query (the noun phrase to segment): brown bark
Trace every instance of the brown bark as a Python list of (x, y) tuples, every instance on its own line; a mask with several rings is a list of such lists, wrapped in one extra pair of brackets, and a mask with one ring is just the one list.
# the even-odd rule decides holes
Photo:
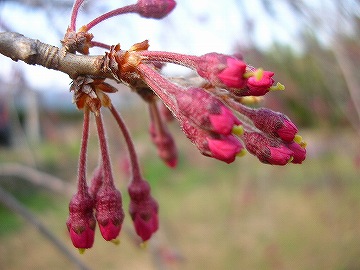
[(91, 75), (97, 77), (113, 78), (111, 74), (106, 70), (104, 68), (104, 56), (77, 55), (72, 53), (65, 52), (65, 50), (24, 36), (20, 34), (12, 32), (0, 32), (0, 53), (10, 58), (15, 61), (21, 60), (30, 65), (40, 65), (50, 69), (58, 70), (67, 74), (73, 79), (80, 75)]

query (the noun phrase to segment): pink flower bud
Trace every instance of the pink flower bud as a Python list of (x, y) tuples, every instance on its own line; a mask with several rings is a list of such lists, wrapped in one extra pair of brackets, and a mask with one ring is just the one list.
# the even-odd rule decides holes
[(243, 88), (246, 84), (247, 79), (243, 77), (246, 70), (246, 64), (241, 60), (227, 55), (215, 53), (209, 53), (199, 57), (196, 68), (199, 75), (204, 78), (208, 80), (215, 86), (229, 88)]
[(150, 186), (148, 182), (140, 178), (141, 179), (134, 179), (128, 187), (128, 192), (130, 196), (131, 200), (136, 201), (134, 202), (139, 202), (143, 200), (149, 196), (150, 194)]
[(293, 156), (293, 151), (279, 141), (274, 138), (268, 137), (261, 133), (255, 132), (245, 132), (242, 137), (246, 147), (248, 151), (258, 157), (261, 162), (274, 165), (286, 165), (290, 161)]
[(287, 146), (289, 149), (293, 151), (293, 159), (291, 162), (295, 164), (300, 164), (305, 160), (306, 156), (306, 150), (305, 148), (300, 146), (299, 144), (295, 142), (290, 142), (292, 143), (288, 143)]
[(175, 8), (176, 4), (177, 3), (173, 0), (138, 0), (137, 5), (138, 9), (138, 13), (143, 17), (150, 18), (160, 19), (166, 16)]
[(96, 218), (98, 222), (101, 233), (104, 239), (108, 241), (116, 239), (120, 232), (122, 224), (124, 217), (124, 213), (122, 207), (122, 201), (121, 194), (114, 186), (110, 185), (103, 185), (97, 194), (96, 199)]
[(272, 77), (274, 74), (274, 72), (268, 71), (263, 71), (263, 73), (260, 79), (256, 76), (252, 76), (248, 78), (246, 85), (246, 89), (245, 87), (244, 89), (239, 91), (238, 95), (243, 96), (262, 96), (269, 92), (271, 86), (273, 85), (274, 81)]
[(281, 113), (272, 111), (272, 110), (264, 108), (259, 108), (261, 109), (245, 111), (244, 113), (250, 118), (255, 126), (262, 131), (273, 136), (278, 137), (287, 142), (291, 142), (294, 138), (298, 130), (297, 128), (291, 121), (288, 117)]
[(276, 133), (278, 134), (281, 139), (288, 142), (293, 140), (298, 130), (294, 123), (291, 122), (291, 120), (284, 116), (283, 123), (282, 121), (282, 126), (278, 129), (277, 129)]
[(235, 136), (231, 135), (220, 135), (219, 138), (215, 138), (207, 137), (208, 145), (210, 151), (212, 155), (212, 157), (225, 162), (229, 164), (230, 163), (232, 163), (235, 159), (238, 153), (240, 153), (243, 148), (242, 144), (240, 142)]
[(72, 197), (69, 206), (69, 215), (68, 219), (66, 223), (73, 245), (77, 248), (82, 249), (87, 249), (92, 247), (94, 242), (95, 229), (96, 225), (96, 221), (93, 214), (93, 209), (94, 203), (92, 197), (87, 193), (83, 194), (79, 192)]
[(222, 135), (209, 132), (205, 130), (200, 129), (192, 125), (187, 121), (182, 121), (182, 128), (185, 134), (197, 147), (203, 155), (207, 156), (223, 161), (227, 163), (232, 163), (235, 159), (238, 153), (240, 153), (243, 147), (239, 140), (235, 136), (231, 135)]
[(190, 88), (177, 95), (177, 101), (180, 112), (192, 122), (202, 128), (217, 133), (227, 135), (231, 133), (234, 125), (239, 125), (240, 121), (236, 118), (232, 111), (221, 102), (221, 101), (211, 94), (200, 88)]
[(154, 126), (153, 122), (150, 126), (149, 131), (153, 142), (156, 146), (158, 150), (158, 154), (161, 159), (170, 167), (172, 168), (176, 167), (177, 163), (177, 150), (174, 139), (173, 138), (169, 132), (164, 128), (163, 132), (158, 132)]
[(143, 200), (138, 203), (131, 201), (129, 207), (129, 212), (133, 220), (136, 233), (140, 236), (143, 241), (147, 241), (152, 235), (154, 233), (158, 230), (159, 225), (158, 218), (158, 204), (150, 195), (144, 200)]
[(142, 239), (144, 241), (148, 240), (154, 232), (155, 233), (158, 229), (158, 205), (156, 201), (150, 194), (150, 187), (148, 183), (143, 180), (139, 180), (135, 181), (133, 180), (129, 186), (128, 189), (130, 197), (129, 212), (133, 220), (136, 232)]

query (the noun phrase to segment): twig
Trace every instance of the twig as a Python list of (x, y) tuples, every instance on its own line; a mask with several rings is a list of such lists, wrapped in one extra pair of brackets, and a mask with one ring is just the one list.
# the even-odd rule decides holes
[(104, 62), (104, 56), (100, 56), (78, 55), (66, 52), (54, 46), (24, 36), (18, 33), (10, 32), (0, 32), (0, 53), (10, 58), (15, 61), (21, 60), (30, 65), (40, 65), (50, 69), (57, 70), (68, 74), (71, 78), (75, 78), (79, 75), (84, 74), (108, 78), (114, 78), (108, 71), (102, 69)]
[(20, 203), (11, 195), (2, 188), (0, 186), (0, 202), (4, 205), (9, 209), (22, 217), (31, 224), (38, 230), (40, 234), (44, 235), (46, 239), (47, 239), (63, 254), (80, 269), (91, 269), (87, 267), (87, 266), (71, 253), (65, 245), (49, 230), (48, 230), (44, 224), (40, 222), (38, 218), (36, 217), (30, 212)]
[(15, 176), (19, 177), (36, 185), (42, 186), (52, 191), (62, 195), (72, 196), (75, 192), (75, 187), (56, 177), (51, 175), (23, 165), (12, 163), (6, 164), (0, 164), (0, 176)]

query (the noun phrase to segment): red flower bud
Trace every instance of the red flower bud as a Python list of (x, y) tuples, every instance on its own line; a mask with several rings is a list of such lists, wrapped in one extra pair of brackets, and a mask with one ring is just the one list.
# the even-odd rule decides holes
[(255, 110), (248, 109), (250, 110), (243, 111), (252, 121), (255, 126), (262, 131), (273, 136), (278, 137), (287, 142), (291, 142), (294, 138), (298, 130), (297, 128), (291, 121), (288, 117), (281, 113), (272, 111), (272, 110), (264, 108), (259, 109)]
[(138, 203), (131, 201), (129, 207), (129, 212), (133, 220), (136, 233), (140, 236), (143, 241), (147, 241), (152, 235), (154, 233), (158, 230), (159, 225), (158, 218), (158, 203), (149, 195), (145, 200), (143, 200)]
[(177, 150), (174, 139), (173, 138), (169, 132), (164, 128), (162, 132), (157, 132), (156, 128), (155, 128), (153, 122), (150, 126), (149, 131), (153, 142), (156, 146), (158, 150), (158, 154), (161, 159), (170, 167), (172, 168), (176, 167), (177, 163)]
[(215, 53), (209, 53), (199, 57), (196, 68), (199, 75), (204, 78), (208, 80), (215, 86), (229, 88), (243, 88), (246, 84), (246, 80), (243, 76), (246, 70), (246, 64), (241, 60), (227, 55)]
[(306, 156), (306, 149), (295, 142), (290, 142), (292, 143), (288, 143), (287, 146), (289, 149), (293, 151), (293, 158), (291, 162), (296, 164), (300, 164), (305, 160)]
[(279, 128), (278, 128), (276, 132), (282, 140), (287, 141), (292, 141), (298, 131), (298, 130), (294, 123), (292, 123), (290, 119), (289, 119), (283, 115), (284, 117), (282, 122), (282, 126)]
[(261, 78), (259, 78), (255, 75), (249, 77), (246, 84), (246, 88), (243, 89), (237, 92), (237, 95), (242, 96), (262, 96), (269, 92), (271, 86), (273, 85), (274, 81), (272, 77), (274, 74), (274, 72), (268, 71), (263, 71), (262, 74)]
[(182, 127), (183, 131), (188, 138), (194, 143), (203, 155), (211, 157), (223, 161), (227, 163), (232, 163), (235, 159), (237, 155), (242, 151), (243, 147), (239, 140), (235, 136), (231, 135), (224, 135), (212, 133), (198, 128), (192, 125), (187, 121), (182, 122)]
[(255, 132), (245, 132), (242, 137), (246, 147), (248, 151), (258, 157), (261, 162), (274, 165), (286, 165), (290, 161), (294, 154), (292, 150), (291, 150), (285, 145), (279, 141), (274, 138), (268, 137), (261, 133)]
[(155, 233), (158, 229), (158, 205), (156, 201), (150, 194), (150, 186), (146, 181), (137, 179), (139, 180), (132, 181), (128, 188), (128, 190), (130, 197), (129, 212), (133, 220), (136, 232), (142, 239), (144, 241), (148, 240), (154, 232)]
[(69, 215), (68, 219), (66, 223), (73, 245), (77, 248), (82, 249), (87, 249), (92, 247), (94, 242), (94, 238), (96, 223), (93, 213), (93, 208), (94, 204), (93, 200), (90, 195), (86, 192), (85, 194), (78, 192), (72, 198), (69, 205)]
[(175, 8), (176, 4), (177, 3), (173, 0), (138, 0), (137, 5), (138, 9), (138, 13), (143, 17), (150, 18), (160, 19), (166, 16)]
[(121, 194), (114, 186), (110, 185), (103, 185), (97, 194), (96, 199), (95, 208), (96, 206), (96, 219), (98, 222), (101, 233), (104, 239), (108, 241), (116, 239), (120, 232), (122, 224), (124, 217), (124, 213), (122, 207), (122, 201)]
[(128, 187), (128, 192), (132, 201), (137, 202), (139, 202), (147, 198), (150, 194), (150, 190), (151, 190), (150, 186), (148, 182), (140, 178), (141, 179), (134, 179)]
[(239, 125), (240, 121), (236, 118), (232, 111), (227, 107), (217, 98), (203, 89), (199, 88), (190, 88), (178, 94), (176, 97), (179, 109), (180, 112), (192, 122), (202, 128), (217, 133), (227, 135), (231, 133), (234, 125)]
[(234, 136), (232, 135), (220, 135), (219, 138), (215, 138), (207, 137), (208, 145), (210, 151), (212, 155), (212, 157), (225, 162), (228, 163), (232, 163), (235, 159), (238, 153), (239, 154), (243, 149), (243, 147), (239, 140)]

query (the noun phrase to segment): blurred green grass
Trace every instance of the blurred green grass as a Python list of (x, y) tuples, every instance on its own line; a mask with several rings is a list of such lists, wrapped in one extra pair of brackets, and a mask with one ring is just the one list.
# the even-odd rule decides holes
[[(360, 195), (359, 170), (354, 161), (359, 150), (358, 139), (351, 131), (344, 130), (342, 137), (325, 130), (308, 130), (301, 135), (308, 141), (308, 157), (304, 164), (279, 167), (260, 164), (255, 157), (248, 155), (229, 165), (201, 156), (179, 131), (175, 125), (171, 127), (177, 141), (180, 154), (178, 168), (170, 170), (156, 157), (156, 151), (144, 131), (146, 124), (133, 121), (130, 127), (139, 156), (144, 176), (151, 184), (154, 196), (159, 201), (161, 227), (149, 249), (145, 250), (138, 249), (133, 240), (131, 220), (127, 214), (122, 235), (122, 244), (118, 247), (102, 240), (98, 232), (94, 248), (80, 257), (94, 269), (143, 269), (156, 269), (153, 258), (154, 246), (166, 251), (176, 250), (180, 261), (164, 260), (167, 269), (360, 269)], [(7, 269), (74, 269), (73, 265), (61, 255), (42, 237), (32, 228), (20, 220), (20, 226), (12, 225), (14, 215), (0, 208), (0, 268)], [(75, 183), (80, 136), (81, 122), (73, 125), (76, 136), (64, 136), (69, 139), (43, 143), (36, 147), (36, 163), (41, 170), (50, 172), (67, 181)], [(22, 188), (30, 201), (22, 201), (72, 249), (66, 230), (67, 207), (69, 198), (60, 198), (49, 192), (24, 184), (22, 180), (17, 180), (21, 187), (14, 192), (21, 201)], [(125, 210), (128, 203), (126, 188), (128, 177), (121, 166), (125, 152), (116, 128), (108, 128), (108, 134), (114, 174), (118, 187), (123, 193)], [(98, 147), (93, 135), (89, 148), (89, 174), (95, 168), (98, 158)], [(22, 161), (21, 149), (0, 151), (0, 161)], [(3, 229), (13, 227), (12, 231)]]

